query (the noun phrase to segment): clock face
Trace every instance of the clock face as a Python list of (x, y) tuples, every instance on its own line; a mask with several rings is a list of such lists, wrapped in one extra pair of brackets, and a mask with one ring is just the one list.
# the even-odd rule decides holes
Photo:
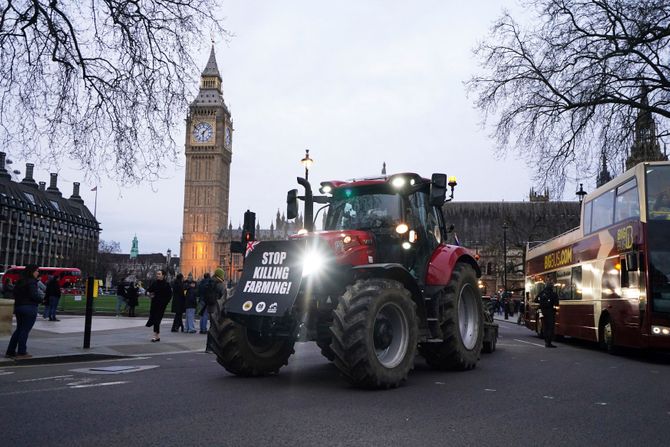
[(230, 147), (232, 138), (231, 131), (229, 127), (226, 127), (225, 130), (225, 143), (226, 147)]
[(212, 137), (213, 133), (213, 129), (211, 124), (207, 122), (198, 122), (193, 128), (192, 134), (195, 141), (200, 142), (205, 142), (209, 141)]

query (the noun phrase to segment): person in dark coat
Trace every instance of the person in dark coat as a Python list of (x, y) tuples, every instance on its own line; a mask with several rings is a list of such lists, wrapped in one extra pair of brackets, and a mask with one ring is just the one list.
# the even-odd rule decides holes
[(163, 269), (156, 272), (156, 281), (147, 289), (147, 293), (151, 296), (150, 312), (149, 319), (146, 324), (146, 328), (153, 326), (154, 331), (154, 335), (151, 342), (160, 342), (160, 325), (166, 308), (172, 297), (172, 291), (170, 286), (166, 279), (166, 273)]
[(554, 290), (554, 286), (552, 282), (548, 281), (542, 292), (537, 296), (536, 301), (539, 303), (543, 318), (543, 329), (545, 341), (545, 347), (550, 348), (554, 348), (556, 347), (552, 342), (554, 337), (555, 323), (555, 312), (556, 314), (555, 306), (559, 306), (559, 300), (558, 296)]
[(3, 280), (3, 288), (2, 295), (3, 293), (3, 298), (8, 299), (13, 299), (13, 291), (14, 285), (10, 277), (4, 277)]
[(172, 284), (172, 302), (171, 311), (175, 314), (171, 331), (173, 332), (184, 331), (183, 316), (185, 309), (185, 304), (184, 289), (183, 276), (180, 272), (176, 277)]
[(126, 295), (128, 310), (128, 317), (135, 317), (135, 309), (138, 304), (138, 288), (135, 282), (131, 282), (126, 289)]
[(55, 275), (52, 275), (48, 281), (46, 285), (45, 298), (48, 302), (48, 307), (45, 311), (45, 315), (47, 315), (50, 321), (61, 321), (56, 318), (56, 314), (60, 298), (61, 298), (61, 291), (60, 286), (57, 279)]
[(185, 292), (185, 302), (186, 324), (186, 333), (196, 333), (195, 326), (195, 313), (197, 305), (197, 284), (190, 272), (184, 284)]
[(14, 304), (14, 313), (16, 317), (17, 324), (16, 329), (12, 335), (6, 353), (6, 357), (20, 359), (24, 359), (33, 357), (27, 351), (27, 340), (30, 332), (36, 320), (38, 309), (41, 299), (38, 292), (37, 279), (39, 273), (37, 265), (29, 263), (21, 273), (21, 277), (17, 282), (13, 290), (15, 303)]

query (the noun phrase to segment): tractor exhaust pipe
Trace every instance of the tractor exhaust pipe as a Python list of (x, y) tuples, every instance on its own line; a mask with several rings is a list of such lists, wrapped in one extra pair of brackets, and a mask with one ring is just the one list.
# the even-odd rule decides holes
[(310, 232), (314, 231), (313, 212), (313, 206), (314, 204), (312, 191), (310, 183), (305, 178), (297, 177), (297, 183), (304, 187), (305, 191), (304, 198), (305, 207), (304, 208), (304, 217), (305, 229)]

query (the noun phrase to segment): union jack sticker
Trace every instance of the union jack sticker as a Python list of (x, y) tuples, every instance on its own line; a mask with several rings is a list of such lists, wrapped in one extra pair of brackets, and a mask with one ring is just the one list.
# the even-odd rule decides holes
[(245, 254), (245, 258), (246, 257), (253, 251), (255, 247), (259, 242), (260, 241), (249, 241), (251, 242), (247, 242)]

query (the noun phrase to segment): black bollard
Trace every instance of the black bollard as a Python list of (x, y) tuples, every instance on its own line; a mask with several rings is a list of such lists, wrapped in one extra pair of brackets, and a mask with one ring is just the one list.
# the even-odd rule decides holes
[(85, 321), (84, 336), (84, 340), (83, 349), (90, 349), (91, 328), (92, 324), (93, 298), (94, 283), (95, 279), (92, 277), (88, 277), (86, 285), (86, 300)]

